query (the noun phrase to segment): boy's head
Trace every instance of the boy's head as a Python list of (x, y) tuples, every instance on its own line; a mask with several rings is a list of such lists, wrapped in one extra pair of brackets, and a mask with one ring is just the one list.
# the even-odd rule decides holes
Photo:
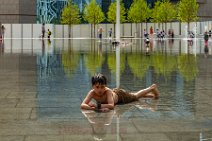
[(92, 80), (92, 86), (97, 85), (95, 84), (102, 85), (107, 85), (107, 80), (105, 76), (99, 73), (97, 74), (96, 74), (92, 77), (91, 82)]

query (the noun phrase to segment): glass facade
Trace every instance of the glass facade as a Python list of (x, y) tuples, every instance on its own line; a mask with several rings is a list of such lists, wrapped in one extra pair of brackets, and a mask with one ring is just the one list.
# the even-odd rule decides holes
[(59, 21), (63, 7), (67, 4), (67, 0), (37, 0), (37, 22), (40, 23), (57, 23)]
[[(62, 10), (65, 5), (66, 5), (68, 0), (37, 0), (37, 22), (40, 23), (58, 23), (60, 19)], [(80, 11), (81, 12), (82, 12), (86, 4), (89, 4), (91, 0), (73, 0), (74, 3), (79, 7)], [(96, 0), (97, 3), (101, 5), (102, 5), (102, 1), (105, 3), (105, 0), (100, 0)]]

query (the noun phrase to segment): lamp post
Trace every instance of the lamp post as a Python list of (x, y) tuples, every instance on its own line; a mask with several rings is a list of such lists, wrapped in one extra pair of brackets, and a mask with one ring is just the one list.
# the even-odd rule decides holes
[[(120, 43), (119, 45), (120, 41), (120, 0), (116, 0), (116, 42), (118, 42), (118, 46), (116, 46), (116, 87), (118, 88), (120, 85)], [(116, 119), (117, 123), (116, 125), (117, 129), (116, 127), (117, 131), (117, 141), (119, 141), (119, 133), (120, 135), (119, 130), (120, 132), (119, 126), (120, 118), (118, 114), (117, 117), (117, 121)]]
[(116, 3), (116, 41), (119, 42), (120, 42), (120, 0), (117, 0)]

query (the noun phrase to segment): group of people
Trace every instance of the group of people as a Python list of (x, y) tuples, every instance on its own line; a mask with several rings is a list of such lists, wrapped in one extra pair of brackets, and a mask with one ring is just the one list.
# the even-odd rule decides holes
[[(166, 32), (163, 30), (160, 31), (159, 29), (156, 29), (156, 37), (159, 39), (164, 39), (166, 35)], [(169, 37), (174, 38), (174, 30), (173, 29), (169, 29), (168, 34)], [(144, 29), (143, 34), (143, 35), (145, 38), (149, 38), (149, 35), (146, 29)], [(152, 25), (150, 28), (150, 32), (149, 32), (151, 37), (153, 37), (154, 31)]]
[(163, 39), (165, 38), (166, 34), (164, 30), (160, 31), (158, 28), (156, 34), (157, 34), (157, 38), (162, 40)]
[[(46, 30), (48, 31), (46, 32), (45, 28), (45, 24), (42, 24), (42, 33), (41, 37), (44, 38), (46, 33), (48, 33), (47, 34), (48, 39), (50, 39), (52, 33), (51, 33), (50, 29)], [(5, 31), (6, 29), (4, 25), (1, 25), (0, 36), (0, 40), (3, 40), (4, 38)]]
[[(148, 33), (146, 29), (143, 30), (143, 36), (145, 39), (149, 38), (149, 35), (152, 37), (154, 36), (154, 30), (152, 26), (150, 28), (150, 32)], [(156, 29), (156, 37), (159, 39), (164, 39), (166, 35), (166, 32), (163, 30), (160, 31), (159, 29)], [(98, 30), (98, 38), (101, 39), (102, 39), (102, 36), (104, 31), (102, 27), (101, 26)], [(174, 31), (173, 29), (169, 29), (168, 34), (169, 37), (174, 38)], [(112, 28), (110, 28), (110, 30), (108, 32), (108, 37), (111, 38), (112, 38), (112, 34), (113, 34)]]

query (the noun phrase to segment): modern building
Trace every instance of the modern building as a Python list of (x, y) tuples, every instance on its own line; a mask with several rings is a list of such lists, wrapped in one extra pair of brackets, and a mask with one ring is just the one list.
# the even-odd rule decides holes
[(199, 16), (201, 21), (212, 20), (212, 0), (197, 0), (197, 1), (199, 5), (198, 18)]
[(38, 0), (0, 0), (0, 22), (3, 23), (35, 23), (36, 21), (36, 1)]
[(37, 22), (40, 23), (55, 23), (59, 22), (61, 16), (62, 10), (67, 3), (67, 0), (37, 0)]
[[(59, 23), (60, 21), (61, 14), (63, 9), (66, 4), (67, 6), (68, 0), (37, 0), (37, 22), (40, 23)], [(73, 1), (79, 8), (81, 13), (82, 13), (84, 8), (86, 4), (89, 4), (91, 0), (73, 0)], [(102, 0), (96, 0), (96, 2), (100, 5), (102, 4)]]

